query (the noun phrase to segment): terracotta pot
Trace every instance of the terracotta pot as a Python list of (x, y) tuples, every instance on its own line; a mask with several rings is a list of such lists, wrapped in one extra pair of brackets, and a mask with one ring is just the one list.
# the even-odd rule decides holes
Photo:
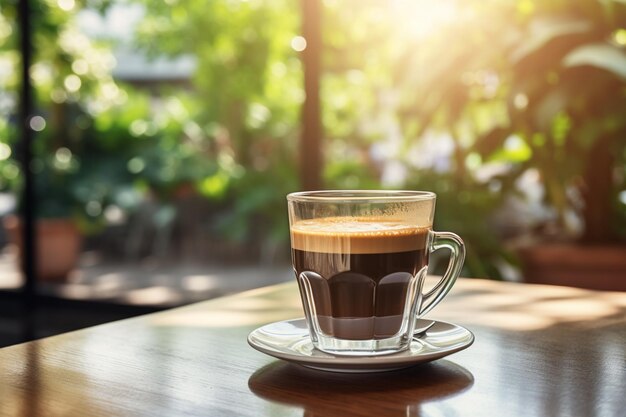
[[(69, 219), (41, 219), (36, 221), (36, 240), (37, 274), (38, 279), (42, 281), (65, 281), (70, 271), (74, 269), (78, 261), (82, 240), (80, 233), (74, 222)], [(18, 257), (21, 263), (21, 254), (23, 249), (22, 230), (21, 221), (16, 216), (11, 216), (4, 219), (4, 225), (12, 242), (18, 247)]]
[(590, 289), (626, 291), (626, 245), (588, 245), (566, 244), (541, 244), (520, 250), (519, 254), (523, 267), (524, 281), (531, 283), (536, 283), (571, 286)]

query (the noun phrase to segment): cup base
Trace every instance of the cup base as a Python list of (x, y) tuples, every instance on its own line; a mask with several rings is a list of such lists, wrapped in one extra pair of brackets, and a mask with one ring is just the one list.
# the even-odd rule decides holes
[(409, 348), (410, 344), (410, 340), (403, 336), (398, 336), (385, 339), (354, 340), (340, 339), (321, 335), (317, 335), (317, 340), (313, 340), (313, 346), (320, 351), (335, 355), (348, 356), (377, 356), (388, 355), (401, 352)]

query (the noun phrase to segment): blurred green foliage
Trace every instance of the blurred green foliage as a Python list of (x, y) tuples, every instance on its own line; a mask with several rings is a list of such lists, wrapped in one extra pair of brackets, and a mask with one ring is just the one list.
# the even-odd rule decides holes
[(140, 1), (147, 13), (137, 29), (137, 45), (150, 56), (177, 56), (189, 53), (197, 58), (197, 68), (192, 80), (193, 90), (190, 96), (196, 113), (188, 119), (197, 127), (198, 139), (207, 150), (203, 163), (217, 162), (217, 169), (209, 176), (196, 176), (196, 185), (199, 192), (210, 199), (227, 201), (231, 208), (217, 218), (217, 227), (225, 236), (241, 241), (259, 236), (283, 243), (288, 234), (283, 196), (297, 189), (296, 149), (300, 106), (303, 100), (301, 61), (289, 44), (298, 31), (299, 19), (297, 4), (287, 0), (266, 2), (181, 0), (168, 2)]
[[(613, 211), (607, 214), (622, 237), (626, 235), (626, 4), (616, 0), (515, 0), (427, 1), (325, 0), (322, 23), (324, 42), (321, 89), (325, 163), (323, 178), (329, 188), (403, 188), (431, 190), (438, 194), (437, 229), (457, 231), (469, 243), (465, 275), (499, 277), (515, 260), (503, 244), (504, 233), (495, 220), (511, 198), (523, 198), (519, 180), (530, 171), (536, 172), (543, 191), (542, 203), (554, 213), (551, 220), (561, 232), (573, 234), (567, 220), (570, 213), (582, 217), (580, 199), (611, 198)], [(102, 225), (107, 207), (115, 206), (131, 213), (146, 196), (166, 204), (190, 189), (219, 206), (213, 228), (229, 239), (283, 242), (288, 238), (284, 194), (298, 189), (297, 170), (300, 106), (304, 98), (301, 61), (290, 43), (300, 30), (300, 3), (287, 0), (197, 0), (131, 0), (146, 12), (135, 32), (135, 47), (150, 58), (194, 56), (198, 64), (188, 86), (156, 85), (149, 90), (133, 88), (112, 78), (111, 42), (89, 40), (76, 29), (75, 17), (80, 6), (104, 11), (116, 1), (85, 1), (66, 11), (55, 0), (34, 1), (36, 57), (32, 73), (40, 111), (47, 125), (37, 136), (37, 160), (40, 196), (45, 197), (47, 214), (73, 213), (87, 226)], [(17, 62), (14, 1), (0, 4), (0, 189), (19, 186), (19, 169), (11, 152), (15, 144), (14, 117), (17, 81)], [(601, 141), (613, 154), (615, 180), (607, 197), (581, 191), (591, 149)]]
[[(560, 238), (584, 235), (585, 209), (612, 200), (612, 211), (604, 211), (604, 223), (612, 229), (604, 238), (624, 237), (626, 118), (626, 5), (620, 1), (570, 1), (560, 0), (401, 2), (391, 4), (368, 1), (327, 1), (324, 30), (326, 54), (324, 81), (336, 94), (325, 91), (325, 126), (332, 141), (327, 148), (330, 172), (343, 172), (336, 166), (371, 167), (383, 186), (426, 189), (438, 193), (437, 228), (458, 231), (468, 242), (469, 251), (465, 274), (498, 277), (515, 260), (503, 243), (510, 228), (493, 222), (504, 210), (509, 222), (526, 224), (512, 231), (517, 234), (550, 230)], [(528, 212), (509, 210), (511, 199), (524, 199), (524, 178), (531, 172), (536, 174), (547, 215), (530, 222)], [(587, 172), (607, 169), (614, 180), (607, 191), (588, 185)], [(350, 187), (370, 187), (372, 175), (347, 174), (333, 183), (343, 187), (350, 177)], [(599, 148), (607, 151), (614, 166), (595, 160)]]

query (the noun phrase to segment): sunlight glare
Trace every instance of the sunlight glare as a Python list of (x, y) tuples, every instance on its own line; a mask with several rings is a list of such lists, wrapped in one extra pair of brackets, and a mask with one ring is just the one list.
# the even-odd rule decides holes
[(94, 289), (92, 285), (86, 284), (70, 284), (59, 287), (58, 291), (61, 296), (66, 297), (72, 299), (90, 299), (94, 297)]
[(153, 324), (161, 326), (193, 327), (216, 328), (230, 328), (242, 326), (253, 326), (275, 321), (286, 319), (285, 313), (279, 310), (274, 311), (261, 314), (251, 314), (246, 311), (237, 311), (217, 310), (209, 313), (201, 311), (189, 311), (171, 312), (171, 314), (156, 316), (152, 319)]
[(436, 2), (424, 0), (394, 0), (390, 9), (392, 14), (391, 19), (394, 23), (399, 25), (400, 30), (409, 38), (420, 39), (430, 35), (448, 25), (458, 17), (457, 0), (441, 0)]
[(532, 313), (537, 314), (542, 317), (558, 319), (560, 321), (567, 321), (590, 320), (611, 315), (617, 313), (618, 309), (613, 305), (595, 300), (573, 299), (562, 299), (560, 300), (542, 300), (536, 303), (529, 309)]
[(211, 290), (216, 288), (218, 284), (216, 277), (211, 275), (190, 275), (184, 277), (182, 281), (182, 287), (187, 290), (197, 292), (202, 292)]
[(128, 292), (124, 298), (128, 303), (137, 305), (148, 304), (164, 304), (168, 303), (172, 304), (180, 302), (181, 295), (173, 289), (165, 286), (155, 286), (146, 288), (132, 290)]
[(58, 0), (58, 7), (65, 11), (70, 11), (74, 9), (75, 5), (75, 0)]
[(97, 285), (98, 290), (114, 290), (118, 289), (122, 287), (125, 281), (125, 277), (123, 277), (121, 273), (107, 273), (98, 277), (96, 287)]

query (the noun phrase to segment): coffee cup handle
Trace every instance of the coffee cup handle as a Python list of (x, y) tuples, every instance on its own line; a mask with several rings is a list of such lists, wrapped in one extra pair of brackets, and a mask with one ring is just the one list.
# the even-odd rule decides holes
[(450, 260), (446, 271), (440, 281), (427, 293), (423, 296), (422, 303), (418, 316), (419, 317), (423, 316), (435, 307), (448, 293), (454, 284), (461, 271), (465, 257), (465, 247), (463, 241), (458, 235), (448, 232), (433, 232), (432, 231), (429, 248), (430, 253), (443, 248), (449, 249), (451, 253)]

